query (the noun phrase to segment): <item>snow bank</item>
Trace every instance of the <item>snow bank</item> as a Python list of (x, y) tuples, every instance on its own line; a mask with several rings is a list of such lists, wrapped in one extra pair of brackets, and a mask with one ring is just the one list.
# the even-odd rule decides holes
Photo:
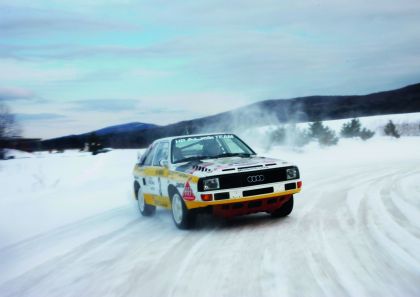
[(1, 190), (0, 209), (0, 248), (12, 243), (99, 213), (125, 205), (130, 200), (132, 171), (137, 155), (137, 150), (121, 150), (93, 156), (89, 153), (74, 151), (68, 151), (58, 154), (39, 153), (29, 155), (30, 158), (9, 160), (0, 164), (0, 186)]

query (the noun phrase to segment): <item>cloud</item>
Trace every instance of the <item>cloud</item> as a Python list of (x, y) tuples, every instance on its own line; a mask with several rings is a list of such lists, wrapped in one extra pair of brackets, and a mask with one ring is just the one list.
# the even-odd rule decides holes
[[(258, 28), (278, 26), (310, 24), (317, 26), (333, 22), (339, 27), (345, 22), (350, 22), (354, 24), (358, 21), (375, 18), (417, 18), (420, 8), (418, 0), (403, 0), (399, 1), (387, 0), (375, 0), (367, 2), (363, 0), (346, 1), (338, 0), (281, 1), (275, 0), (238, 0), (226, 1), (222, 0), (192, 1), (153, 1), (155, 5), (145, 6), (143, 18), (153, 21), (174, 26), (188, 26), (212, 28)], [(161, 5), (165, 4), (165, 9), (161, 9)]]
[(179, 46), (177, 46), (177, 39), (176, 39), (149, 46), (132, 46), (108, 44), (90, 45), (89, 46), (76, 44), (51, 44), (42, 46), (24, 45), (18, 45), (0, 44), (0, 57), (7, 58), (13, 58), (22, 60), (27, 59), (56, 59), (60, 60), (75, 59), (84, 59), (92, 57), (114, 57), (127, 59), (128, 58), (142, 58), (146, 59), (153, 58), (172, 57), (175, 55), (185, 54)]
[(66, 116), (60, 114), (48, 113), (37, 113), (27, 114), (17, 113), (19, 114), (15, 114), (17, 120), (20, 121), (24, 122), (35, 121), (45, 121), (61, 119), (66, 119)]
[(153, 108), (144, 109), (135, 113), (135, 115), (145, 116), (152, 115), (161, 115), (176, 114), (178, 113), (183, 114), (187, 112), (188, 111), (184, 108), (180, 108), (160, 107), (151, 107)]
[(140, 115), (148, 121), (160, 124), (165, 124), (172, 123), (176, 121), (187, 120), (224, 111), (242, 106), (249, 103), (249, 99), (245, 96), (233, 93), (225, 92), (203, 92), (180, 93), (160, 95), (146, 96), (136, 113)]
[[(151, 33), (158, 22), (159, 26), (177, 26), (179, 30), (162, 40), (139, 45), (135, 42), (114, 42), (107, 40), (86, 44), (13, 45), (2, 44), (0, 54), (19, 58), (66, 59), (91, 61), (93, 57), (106, 64), (111, 57), (116, 62), (157, 63), (161, 69), (134, 71), (124, 69), (108, 72), (100, 69), (89, 76), (88, 80), (124, 80), (123, 72), (132, 77), (138, 74), (148, 79), (160, 79), (168, 77), (181, 77), (186, 81), (199, 81), (209, 89), (220, 91), (245, 92), (256, 99), (293, 97), (318, 93), (361, 93), (388, 88), (387, 85), (399, 79), (395, 75), (410, 76), (412, 81), (419, 74), (417, 62), (420, 58), (420, 40), (417, 29), (420, 25), (420, 6), (418, 1), (404, 0), (404, 5), (389, 0), (367, 3), (357, 0), (353, 2), (332, 1), (282, 2), (265, 0), (261, 2), (249, 1), (213, 1), (168, 3), (168, 9), (162, 10), (153, 5), (141, 4), (143, 9), (139, 11), (142, 21), (151, 23)], [(168, 76), (166, 61), (184, 61), (172, 68)], [(141, 36), (131, 35), (131, 40), (141, 40)], [(380, 85), (374, 78), (379, 76), (384, 78)], [(104, 11), (105, 6), (98, 2), (99, 10)], [(125, 5), (137, 5), (128, 1)]]
[(43, 37), (47, 34), (51, 34), (60, 33), (58, 34), (68, 33), (87, 34), (99, 31), (135, 31), (139, 29), (137, 25), (130, 24), (122, 20), (117, 22), (112, 20), (79, 13), (55, 9), (36, 8), (25, 6), (0, 5), (0, 31), (1, 35), (8, 35), (15, 38), (16, 34), (22, 35), (39, 36)]
[(36, 94), (30, 90), (22, 88), (0, 88), (0, 100), (8, 101), (15, 100), (31, 100), (37, 98)]
[(134, 99), (89, 99), (85, 100), (78, 100), (70, 102), (71, 107), (67, 110), (77, 111), (90, 112), (111, 112), (109, 113), (117, 112), (135, 110), (138, 106), (139, 101)]
[(36, 83), (59, 82), (74, 81), (80, 79), (88, 73), (84, 70), (71, 65), (51, 66), (44, 63), (38, 63), (27, 61), (19, 61), (12, 59), (0, 59), (0, 80), (4, 85), (5, 83), (12, 84), (26, 84), (29, 82), (32, 84)]

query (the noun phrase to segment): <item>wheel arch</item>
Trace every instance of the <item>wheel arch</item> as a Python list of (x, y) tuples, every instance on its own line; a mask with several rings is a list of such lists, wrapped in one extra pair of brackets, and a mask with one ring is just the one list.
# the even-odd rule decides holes
[(138, 191), (140, 187), (140, 185), (138, 181), (136, 179), (133, 184), (134, 194), (135, 200), (138, 200)]
[(172, 196), (177, 193), (179, 194), (179, 193), (178, 189), (173, 185), (171, 183), (168, 187), (168, 195), (170, 199), (171, 200), (172, 200)]

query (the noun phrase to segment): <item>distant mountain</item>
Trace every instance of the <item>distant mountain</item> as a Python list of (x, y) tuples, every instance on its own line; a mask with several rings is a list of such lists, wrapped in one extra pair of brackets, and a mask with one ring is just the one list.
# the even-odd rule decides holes
[[(394, 90), (363, 95), (341, 96), (313, 96), (288, 99), (276, 99), (262, 101), (233, 110), (210, 116), (180, 122), (164, 126), (158, 126), (147, 124), (147, 129), (137, 130), (118, 130), (113, 127), (123, 127), (134, 123), (105, 128), (105, 132), (110, 128), (113, 132), (109, 134), (101, 134), (101, 140), (105, 145), (117, 148), (144, 147), (154, 140), (162, 137), (205, 132), (216, 132), (231, 131), (246, 127), (293, 122), (294, 123), (319, 121), (367, 116), (417, 112), (420, 112), (420, 83)], [(86, 136), (81, 135), (72, 137), (72, 143), (68, 142), (68, 137), (43, 141), (43, 146), (47, 148), (55, 147), (67, 148), (80, 142), (80, 138)]]
[[(129, 123), (111, 126), (85, 133), (76, 135), (69, 135), (61, 137), (45, 140), (41, 142), (43, 149), (56, 149), (79, 148), (83, 148), (85, 143), (90, 140), (93, 134), (104, 146), (123, 147), (129, 146), (130, 139), (122, 136), (128, 134), (137, 134), (145, 132), (146, 130), (161, 127), (154, 124), (138, 122)], [(115, 137), (116, 141), (112, 141)]]
[(100, 136), (108, 135), (112, 134), (130, 132), (139, 132), (147, 129), (154, 128), (158, 127), (158, 126), (154, 124), (137, 122), (131, 122), (133, 123), (129, 123), (111, 126), (100, 129), (86, 134), (94, 133)]

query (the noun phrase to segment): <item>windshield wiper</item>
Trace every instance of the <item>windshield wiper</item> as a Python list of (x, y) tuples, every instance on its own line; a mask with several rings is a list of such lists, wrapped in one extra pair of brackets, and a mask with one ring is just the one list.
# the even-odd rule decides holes
[(225, 153), (212, 157), (215, 158), (231, 157), (234, 156), (245, 157), (249, 157), (252, 155), (249, 153)]

